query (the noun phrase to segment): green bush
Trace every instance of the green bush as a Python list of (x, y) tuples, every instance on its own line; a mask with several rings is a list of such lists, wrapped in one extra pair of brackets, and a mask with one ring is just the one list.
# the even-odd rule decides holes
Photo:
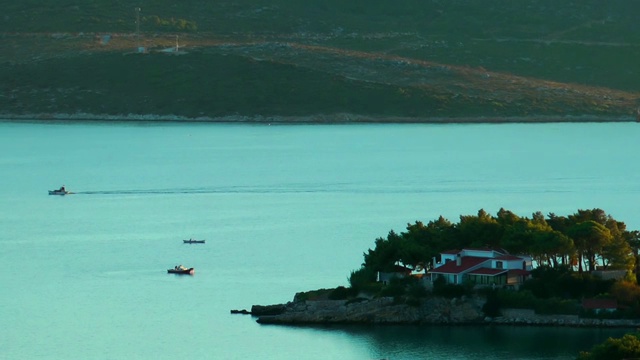
[(487, 292), (486, 301), (482, 308), (483, 313), (487, 316), (492, 317), (496, 317), (501, 315), (500, 311), (501, 307), (500, 296), (499, 298), (498, 293), (495, 289), (494, 291)]
[(433, 294), (437, 296), (440, 296), (448, 298), (454, 298), (463, 296), (471, 294), (470, 289), (462, 285), (458, 285), (442, 283), (437, 280), (434, 281)]
[(324, 289), (320, 289), (303, 292), (299, 292), (295, 294), (294, 299), (295, 302), (299, 301), (316, 300), (328, 298), (335, 289), (326, 289), (322, 288)]
[(539, 300), (532, 292), (527, 290), (517, 291), (510, 291), (500, 290), (495, 293), (499, 301), (504, 308), (522, 308), (533, 309), (536, 305)]
[(328, 297), (331, 300), (343, 300), (348, 298), (353, 295), (353, 291), (342, 286), (340, 286), (331, 291), (331, 292)]
[(351, 289), (353, 290), (355, 294), (362, 293), (376, 296), (380, 294), (385, 287), (382, 283), (378, 283), (374, 282), (373, 283), (369, 283), (361, 287), (356, 291), (356, 289)]
[(466, 295), (470, 295), (473, 293), (473, 289), (467, 285), (461, 285), (447, 284), (443, 276), (438, 276), (433, 282), (433, 289), (432, 291), (433, 295), (440, 296), (448, 298), (453, 298), (460, 297)]
[[(492, 295), (496, 298), (491, 300), (498, 303), (500, 308), (534, 309), (537, 314), (568, 314), (575, 315), (579, 313), (580, 309), (578, 301), (573, 299), (564, 299), (555, 297), (547, 298), (538, 298), (529, 290), (516, 291), (502, 290), (497, 290), (493, 295), (490, 291), (487, 295), (488, 302)], [(492, 304), (491, 306), (496, 306)]]
[(556, 314), (573, 315), (577, 315), (580, 311), (580, 307), (577, 301), (568, 299), (550, 298), (552, 299), (539, 299), (536, 303), (534, 309), (537, 314), (552, 315)]
[(593, 297), (599, 294), (609, 292), (615, 280), (603, 280), (586, 273), (579, 273), (573, 272), (566, 268), (555, 268), (541, 267), (532, 271), (532, 279), (526, 282), (521, 289), (530, 291), (538, 298), (550, 298), (555, 297), (576, 299), (586, 297)]
[(406, 298), (405, 303), (406, 304), (409, 306), (414, 307), (419, 307), (421, 304), (421, 299), (419, 298), (414, 297), (410, 296), (411, 297)]
[(429, 293), (428, 292), (425, 286), (419, 282), (410, 283), (407, 289), (407, 295), (411, 297), (418, 298), (423, 298), (427, 297)]
[(384, 286), (381, 292), (381, 296), (392, 297), (398, 297), (403, 296), (406, 292), (407, 287), (407, 283), (404, 279), (398, 278), (394, 278), (389, 281), (388, 285)]
[(577, 358), (579, 360), (611, 360), (634, 359), (640, 358), (640, 333), (635, 333), (631, 334), (627, 334), (620, 338), (610, 338), (600, 344), (595, 346), (588, 352), (581, 352)]
[(376, 275), (376, 271), (366, 267), (362, 267), (359, 269), (351, 272), (348, 280), (351, 288), (356, 292), (362, 291), (373, 283), (375, 283)]

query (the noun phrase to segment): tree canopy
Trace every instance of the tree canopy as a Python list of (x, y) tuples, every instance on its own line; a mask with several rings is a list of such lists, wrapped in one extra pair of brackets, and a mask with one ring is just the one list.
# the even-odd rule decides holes
[(481, 208), (476, 215), (461, 215), (458, 223), (453, 223), (442, 216), (425, 224), (419, 220), (408, 224), (405, 232), (390, 231), (386, 238), (381, 237), (375, 240), (375, 248), (364, 253), (363, 268), (368, 269), (370, 273), (378, 271), (388, 271), (399, 265), (411, 268), (428, 269), (434, 266), (433, 261), (444, 251), (466, 248), (486, 248), (503, 249), (512, 254), (529, 255), (540, 266), (556, 269), (561, 267), (579, 271), (600, 269), (633, 270), (636, 265), (636, 256), (640, 243), (638, 231), (628, 231), (625, 224), (616, 220), (601, 209), (580, 210), (567, 216), (561, 216), (551, 213), (546, 216), (539, 212), (533, 213), (531, 217), (521, 217), (501, 207), (494, 217)]

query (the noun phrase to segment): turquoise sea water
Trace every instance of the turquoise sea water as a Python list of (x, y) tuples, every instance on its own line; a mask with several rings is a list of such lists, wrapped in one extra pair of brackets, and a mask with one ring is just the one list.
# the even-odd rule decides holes
[[(640, 140), (640, 125), (633, 123), (597, 124), (434, 125), (266, 125), (99, 123), (32, 123), (0, 122), (0, 263), (4, 268), (0, 277), (0, 359), (382, 359), (572, 359), (577, 352), (625, 330), (483, 327), (364, 327), (360, 326), (304, 327), (260, 326), (250, 316), (231, 315), (228, 310), (289, 301), (295, 292), (347, 284), (347, 276), (363, 262), (362, 253), (391, 230), (402, 231), (408, 222), (432, 220), (442, 215), (455, 222), (461, 214), (475, 214), (481, 207), (493, 214), (503, 207), (525, 217), (536, 211), (568, 215), (579, 209), (601, 208), (632, 229), (640, 229)], [(194, 276), (167, 275), (166, 269), (180, 264), (197, 268)], [(47, 191), (63, 184), (76, 195), (48, 196)], [(207, 239), (207, 244), (181, 244), (190, 237)]]

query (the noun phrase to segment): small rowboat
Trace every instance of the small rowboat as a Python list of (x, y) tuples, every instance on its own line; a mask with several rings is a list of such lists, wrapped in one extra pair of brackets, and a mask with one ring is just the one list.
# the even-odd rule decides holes
[(183, 243), (188, 243), (190, 244), (195, 243), (203, 243), (204, 245), (205, 241), (206, 240), (197, 240), (193, 239), (189, 239), (187, 240), (183, 240)]

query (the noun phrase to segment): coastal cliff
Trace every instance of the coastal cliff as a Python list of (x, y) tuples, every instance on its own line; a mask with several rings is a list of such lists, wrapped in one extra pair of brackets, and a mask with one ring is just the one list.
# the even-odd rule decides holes
[(540, 315), (529, 309), (503, 309), (500, 317), (488, 317), (481, 311), (485, 300), (480, 297), (464, 297), (452, 299), (437, 297), (423, 299), (419, 305), (397, 304), (391, 296), (371, 299), (345, 300), (315, 300), (295, 301), (284, 304), (266, 305), (253, 305), (250, 311), (232, 311), (232, 313), (252, 314), (258, 323), (265, 324), (299, 325), (318, 324), (390, 324), (457, 325), (481, 325), (546, 326), (581, 327), (607, 327), (640, 328), (640, 319), (609, 319), (581, 318), (576, 315)]

